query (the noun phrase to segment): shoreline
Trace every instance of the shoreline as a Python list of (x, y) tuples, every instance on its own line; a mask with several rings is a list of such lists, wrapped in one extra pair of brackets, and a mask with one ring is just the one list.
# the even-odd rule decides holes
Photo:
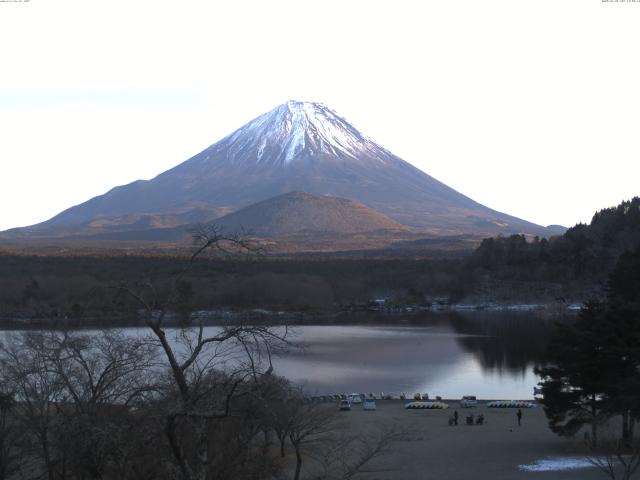
[[(457, 304), (436, 304), (429, 306), (412, 305), (372, 306), (360, 306), (333, 311), (291, 311), (260, 309), (224, 309), (200, 310), (191, 312), (189, 317), (190, 325), (220, 326), (236, 322), (250, 322), (267, 323), (271, 322), (275, 325), (297, 324), (304, 325), (345, 323), (339, 321), (339, 317), (351, 314), (371, 314), (375, 320), (403, 315), (416, 318), (420, 314), (434, 314), (486, 312), (496, 313), (521, 312), (539, 313), (549, 317), (558, 317), (578, 314), (583, 304), (535, 303), (511, 303), (507, 304), (489, 303), (476, 304), (468, 303)], [(145, 322), (137, 318), (117, 318), (107, 319), (99, 317), (69, 318), (49, 317), (15, 316), (7, 314), (0, 316), (0, 329), (46, 328), (59, 329), (69, 328), (73, 329), (94, 328), (143, 327)], [(166, 323), (166, 327), (177, 327), (185, 324), (176, 313), (168, 313)]]
[[(460, 399), (444, 398), (437, 400), (434, 397), (427, 400), (415, 400), (411, 398), (401, 399), (396, 397), (389, 399), (383, 399), (375, 398), (376, 405), (405, 405), (412, 402), (439, 402), (447, 404), (449, 408), (441, 408), (425, 409), (423, 410), (444, 411), (451, 411), (456, 410), (467, 411), (471, 413), (475, 411), (496, 410), (516, 410), (523, 407), (487, 407), (486, 403), (493, 402), (525, 402), (532, 403), (533, 407), (526, 408), (526, 410), (539, 409), (543, 408), (538, 399), (533, 397), (525, 399), (509, 398), (511, 399), (497, 398), (477, 398), (478, 404), (476, 407), (459, 407)], [(338, 399), (333, 398), (317, 402), (322, 404), (339, 403)], [(307, 396), (308, 399), (312, 399), (315, 397), (328, 397), (328, 395), (320, 395), (318, 396)], [(352, 409), (359, 409), (361, 404), (352, 404)]]

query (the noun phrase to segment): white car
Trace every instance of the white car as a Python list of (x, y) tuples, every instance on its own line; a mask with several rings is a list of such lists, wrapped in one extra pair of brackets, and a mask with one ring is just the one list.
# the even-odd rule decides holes
[(353, 393), (347, 397), (347, 399), (348, 401), (353, 404), (360, 404), (363, 402), (361, 394)]
[(339, 404), (339, 409), (342, 411), (350, 411), (351, 409), (351, 403), (347, 400), (341, 400)]
[(371, 399), (365, 399), (363, 402), (363, 410), (368, 410), (373, 411), (371, 410), (376, 410), (376, 404), (375, 400)]
[(478, 403), (476, 397), (477, 396), (473, 396), (469, 395), (470, 396), (463, 396), (460, 402), (460, 407), (463, 408), (470, 408), (477, 407)]

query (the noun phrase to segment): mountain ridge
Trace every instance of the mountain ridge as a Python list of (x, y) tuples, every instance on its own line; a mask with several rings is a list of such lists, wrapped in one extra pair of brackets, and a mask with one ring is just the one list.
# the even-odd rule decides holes
[(329, 233), (348, 234), (372, 232), (384, 230), (410, 232), (409, 228), (359, 202), (338, 197), (322, 196), (313, 195), (305, 192), (290, 192), (251, 205), (218, 219), (215, 224), (229, 232), (248, 231), (255, 235), (269, 237), (306, 233)]
[(345, 198), (359, 202), (402, 224), (430, 235), (446, 235), (471, 234), (481, 236), (518, 233), (546, 236), (564, 231), (556, 228), (549, 229), (491, 209), (454, 190), (396, 156), (361, 133), (335, 112), (322, 104), (306, 102), (290, 101), (254, 119), (196, 155), (150, 180), (140, 180), (118, 187), (64, 211), (44, 223), (21, 229), (22, 235), (64, 237), (66, 231), (90, 231), (97, 222), (111, 222), (115, 229), (120, 222), (124, 227), (132, 216), (142, 218), (152, 224), (155, 216), (165, 216), (165, 222), (176, 224), (188, 217), (190, 221), (213, 221), (224, 215), (264, 200), (294, 191), (302, 191), (313, 195)]

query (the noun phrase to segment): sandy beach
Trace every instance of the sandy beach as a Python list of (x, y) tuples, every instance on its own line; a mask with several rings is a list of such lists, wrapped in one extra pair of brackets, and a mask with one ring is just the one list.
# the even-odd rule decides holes
[[(465, 409), (458, 408), (458, 401), (448, 401), (449, 410), (406, 410), (403, 402), (398, 400), (385, 401), (377, 400), (377, 411), (363, 411), (360, 405), (354, 406), (352, 410), (338, 413), (349, 432), (365, 434), (394, 425), (403, 428), (409, 428), (413, 431), (394, 445), (392, 451), (371, 464), (371, 471), (360, 478), (393, 480), (398, 479), (412, 479), (539, 480), (584, 480), (604, 478), (598, 470), (592, 467), (573, 469), (538, 471), (542, 468), (558, 464), (583, 463), (585, 450), (581, 438), (571, 439), (560, 438), (548, 429), (545, 415), (541, 406), (523, 410), (522, 425), (518, 427), (516, 414), (517, 409), (507, 408), (501, 409), (487, 408), (482, 400), (477, 408)], [(464, 424), (465, 414), (470, 413), (483, 413), (486, 424), (469, 426)], [(447, 420), (456, 408), (459, 414), (459, 426), (449, 426)]]

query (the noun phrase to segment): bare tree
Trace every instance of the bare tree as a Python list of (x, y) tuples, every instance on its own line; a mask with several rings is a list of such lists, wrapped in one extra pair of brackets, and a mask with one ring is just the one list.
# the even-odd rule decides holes
[(310, 460), (305, 477), (314, 480), (349, 480), (361, 475), (367, 475), (375, 472), (380, 473), (384, 469), (372, 467), (373, 461), (388, 453), (395, 442), (407, 435), (408, 430), (395, 427), (375, 429), (357, 434), (348, 431), (345, 423), (341, 421), (333, 404), (320, 404), (307, 402), (299, 395), (290, 397), (287, 406), (289, 439), (295, 451), (296, 461), (292, 479), (297, 480), (303, 478), (302, 473), (303, 460), (306, 456)]
[(72, 333), (66, 332), (49, 334), (50, 338), (42, 351), (51, 370), (64, 385), (67, 405), (57, 409), (58, 415), (64, 420), (57, 432), (63, 437), (58, 443), (63, 450), (68, 469), (81, 478), (85, 473), (93, 478), (101, 478), (119, 459), (130, 444), (132, 439), (122, 437), (121, 432), (127, 429), (126, 423), (132, 421), (129, 408), (139, 405), (158, 389), (155, 373), (156, 347), (143, 338), (125, 334), (116, 330), (105, 330), (95, 334)]
[(49, 479), (74, 477), (81, 478), (86, 474), (94, 478), (101, 478), (127, 442), (116, 445), (116, 440), (128, 416), (130, 406), (157, 388), (154, 381), (153, 369), (154, 347), (144, 340), (128, 336), (116, 331), (106, 331), (90, 334), (48, 331), (44, 332), (28, 332), (10, 336), (0, 348), (0, 362), (3, 384), (14, 392), (17, 402), (12, 411), (12, 418), (21, 425), (30, 441), (24, 443), (34, 448), (22, 450), (23, 463), (31, 463), (30, 470), (37, 471), (27, 457), (37, 454)]
[[(302, 397), (300, 391), (293, 388), (288, 380), (282, 377), (275, 375), (270, 375), (262, 377), (262, 382), (263, 388), (260, 390), (261, 396), (258, 403), (259, 407), (259, 412), (265, 437), (267, 437), (272, 432), (275, 434), (278, 441), (279, 452), (281, 457), (285, 458), (285, 447), (289, 436), (289, 432), (293, 424), (295, 418), (293, 414), (301, 403)], [(265, 444), (269, 443), (268, 438), (265, 438)]]
[(61, 332), (40, 333), (32, 336), (32, 340), (41, 337), (36, 345), (49, 369), (63, 383), (68, 396), (67, 400), (72, 403), (78, 412), (88, 414), (94, 413), (97, 407), (107, 405), (128, 406), (157, 389), (157, 383), (153, 375), (156, 364), (156, 346), (144, 338), (128, 335), (118, 330), (104, 330), (96, 334)]
[(0, 364), (3, 384), (14, 393), (18, 404), (14, 411), (15, 417), (30, 438), (30, 448), (22, 452), (25, 461), (37, 464), (38, 458), (48, 479), (55, 480), (57, 466), (59, 461), (54, 442), (54, 432), (58, 422), (55, 413), (56, 405), (64, 401), (65, 397), (64, 386), (58, 377), (52, 373), (40, 348), (42, 337), (37, 331), (10, 336), (0, 348)]
[(393, 445), (408, 434), (408, 430), (394, 427), (378, 429), (365, 435), (349, 435), (342, 432), (332, 436), (315, 452), (313, 456), (320, 466), (318, 474), (312, 476), (312, 480), (350, 480), (361, 475), (365, 478), (369, 475), (389, 471), (383, 468), (372, 466), (375, 460), (391, 452)]
[(612, 480), (630, 480), (640, 467), (640, 442), (631, 438), (622, 439), (609, 429), (601, 433), (597, 447), (592, 447), (586, 458), (593, 465), (598, 468), (601, 472)]
[(13, 394), (8, 392), (0, 392), (0, 480), (6, 480), (13, 477), (20, 469), (20, 453), (18, 447), (18, 443), (21, 439), (23, 435), (23, 431), (17, 423), (14, 416), (14, 411), (16, 404)]
[[(151, 280), (135, 288), (122, 285), (118, 288), (133, 297), (144, 312), (144, 321), (157, 341), (168, 365), (170, 374), (170, 388), (173, 393), (167, 409), (164, 431), (182, 478), (186, 480), (209, 478), (215, 444), (211, 440), (211, 422), (231, 417), (234, 398), (253, 394), (253, 390), (245, 386), (250, 383), (258, 385), (259, 376), (271, 374), (271, 353), (285, 341), (287, 333), (286, 329), (257, 325), (235, 324), (207, 330), (202, 322), (195, 326), (181, 324), (171, 340), (167, 322), (168, 314), (178, 309), (180, 300), (180, 287), (198, 259), (208, 254), (247, 254), (255, 251), (252, 244), (242, 236), (228, 236), (214, 226), (199, 226), (193, 231), (196, 248), (183, 269), (175, 276), (167, 293), (162, 296)], [(185, 440), (184, 429), (189, 431), (188, 437), (196, 439), (194, 444)], [(269, 366), (263, 371), (264, 364)], [(224, 375), (215, 372), (224, 371)]]
[(335, 410), (326, 405), (305, 402), (300, 399), (297, 402), (293, 401), (289, 402), (290, 422), (288, 426), (289, 438), (295, 452), (296, 458), (296, 464), (294, 476), (294, 480), (300, 480), (303, 458), (303, 447), (314, 444), (318, 444), (322, 441), (326, 440), (329, 434), (335, 431)]

